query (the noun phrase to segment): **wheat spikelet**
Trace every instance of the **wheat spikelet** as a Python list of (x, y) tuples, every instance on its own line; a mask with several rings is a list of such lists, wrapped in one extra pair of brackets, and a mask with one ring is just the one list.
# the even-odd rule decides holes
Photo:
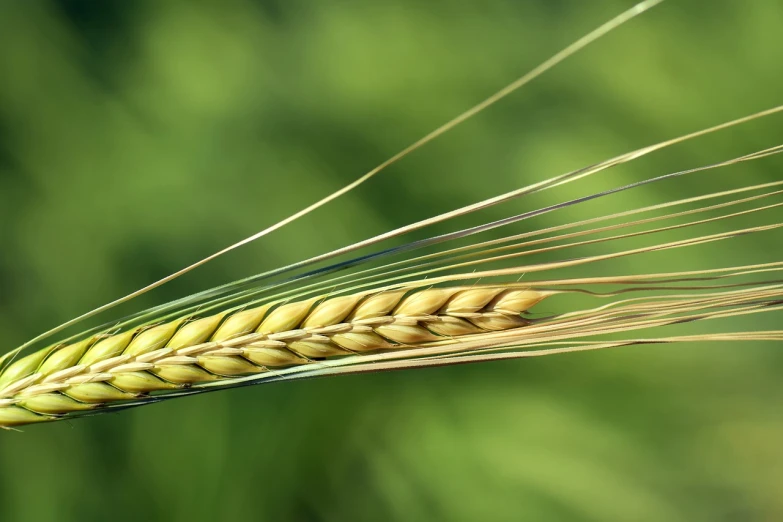
[(529, 323), (519, 315), (547, 296), (541, 291), (488, 286), (431, 288), (410, 292), (405, 289), (285, 303), (275, 307), (269, 305), (199, 318), (181, 319), (117, 334), (93, 336), (79, 342), (51, 347), (31, 354), (7, 366), (0, 374), (0, 428), (54, 419), (63, 414), (94, 409), (106, 403), (139, 398), (144, 395), (239, 375), (257, 374), (277, 368), (306, 364), (318, 359), (395, 349), (399, 350), (446, 338), (460, 338), (484, 332), (517, 329)]

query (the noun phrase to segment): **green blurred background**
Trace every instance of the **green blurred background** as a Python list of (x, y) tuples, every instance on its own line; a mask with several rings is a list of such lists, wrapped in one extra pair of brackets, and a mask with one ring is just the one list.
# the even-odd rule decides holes
[[(264, 227), (335, 190), (632, 4), (628, 1), (394, 0), (314, 2), (284, 0), (48, 2), (2, 0), (0, 12), (0, 351), (5, 352), (50, 327), (146, 284)], [(114, 414), (0, 433), (0, 519), (12, 521), (168, 520), (574, 520), (694, 521), (783, 519), (783, 387), (780, 383), (783, 357), (772, 343), (651, 347), (448, 368), (343, 377), (247, 388), (197, 396)], [(333, 249), (407, 223), (649, 144), (780, 104), (783, 12), (780, 2), (669, 1), (597, 43), (527, 87), (340, 200), (299, 222), (138, 300), (126, 313)], [(780, 117), (686, 144), (560, 191), (486, 211), (477, 220), (491, 219), (649, 176), (709, 163), (781, 143)], [(713, 188), (780, 179), (782, 162), (774, 158), (640, 190), (522, 224), (518, 228), (550, 225)], [(739, 243), (621, 261), (613, 266), (626, 273), (781, 259), (780, 234), (745, 238)], [(776, 327), (775, 316), (737, 321), (737, 326)], [(597, 265), (586, 273), (610, 275), (616, 272)]]

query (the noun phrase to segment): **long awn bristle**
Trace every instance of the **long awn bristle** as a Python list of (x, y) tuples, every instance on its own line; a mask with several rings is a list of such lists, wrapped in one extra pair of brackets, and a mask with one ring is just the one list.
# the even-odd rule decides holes
[[(783, 144), (710, 164), (661, 175), (457, 230), (389, 246), (391, 240), (526, 196), (563, 187), (672, 146), (783, 112), (782, 105), (650, 145), (407, 225), (303, 261), (174, 301), (77, 334), (41, 349), (42, 341), (184, 274), (232, 250), (256, 240), (339, 197), (531, 81), (591, 43), (664, 0), (645, 0), (594, 30), (484, 100), (428, 134), (345, 187), (253, 235), (141, 289), (47, 331), (0, 358), (0, 429), (114, 410), (229, 387), (331, 375), (523, 358), (626, 346), (699, 342), (780, 341), (783, 331), (714, 332), (691, 335), (658, 334), (658, 328), (779, 311), (783, 306), (783, 261), (655, 273), (590, 276), (547, 276), (550, 272), (647, 255), (727, 242), (751, 234), (769, 234), (783, 227), (779, 220), (768, 216), (783, 205), (782, 181), (703, 193), (547, 227), (510, 232), (499, 238), (475, 240), (478, 235), (596, 200), (627, 193), (641, 187), (768, 158), (783, 153)], [(565, 298), (594, 300), (553, 314), (535, 306), (542, 301), (557, 303)], [(613, 336), (652, 331), (653, 335), (618, 339)], [(360, 255), (355, 252), (383, 244), (387, 248)], [(600, 245), (604, 250), (583, 256), (581, 250)], [(728, 227), (718, 232), (704, 229), (719, 223)], [(674, 232), (688, 235), (677, 240), (667, 235)]]

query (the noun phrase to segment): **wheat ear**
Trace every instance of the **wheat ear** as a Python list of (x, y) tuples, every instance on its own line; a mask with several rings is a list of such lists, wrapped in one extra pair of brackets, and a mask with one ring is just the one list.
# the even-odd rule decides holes
[(546, 297), (544, 292), (495, 286), (476, 286), (371, 292), (256, 307), (231, 313), (222, 313), (200, 318), (186, 318), (109, 335), (96, 335), (76, 343), (57, 345), (35, 352), (7, 366), (0, 374), (0, 428), (54, 419), (64, 414), (97, 408), (107, 403), (137, 399), (150, 394), (241, 375), (259, 374), (278, 368), (306, 364), (318, 359), (412, 347), (439, 340), (459, 338), (483, 332), (516, 329), (529, 323), (519, 315)]
[[(716, 164), (658, 176), (503, 219), (405, 244), (280, 280), (274, 278), (491, 206), (582, 179), (672, 145), (783, 111), (783, 105), (650, 146), (385, 233), (338, 250), (145, 311), (116, 323), (109, 332), (103, 326), (17, 359), (21, 353), (54, 334), (169, 281), (225, 253), (257, 239), (328, 203), (517, 89), (603, 35), (663, 0), (645, 0), (593, 31), (492, 96), (442, 126), (345, 187), (260, 232), (141, 289), (54, 328), (0, 358), (0, 428), (122, 408), (214, 389), (319, 376), (526, 357), (638, 344), (782, 339), (782, 331), (752, 332), (598, 341), (579, 340), (588, 337), (783, 309), (783, 281), (744, 281), (746, 276), (783, 270), (783, 265), (772, 263), (654, 275), (549, 280), (464, 287), (459, 281), (516, 276), (704, 244), (782, 227), (778, 222), (605, 253), (509, 267), (504, 265), (512, 258), (655, 234), (777, 208), (781, 203), (659, 228), (600, 238), (601, 233), (691, 214), (694, 210), (550, 237), (551, 232), (667, 206), (673, 202), (534, 232), (548, 237), (533, 241), (513, 243), (532, 234), (524, 233), (407, 259), (328, 280), (318, 278), (368, 262), (484, 232), (601, 197), (701, 171), (766, 157), (783, 152), (782, 145)], [(531, 321), (521, 315), (549, 295), (581, 293), (602, 298), (651, 290), (682, 291), (690, 289), (698, 293), (626, 299)], [(693, 202), (774, 186), (770, 183), (678, 201)], [(775, 192), (697, 209), (710, 211), (779, 194)], [(530, 250), (535, 244), (590, 235), (595, 238)], [(429, 277), (438, 272), (465, 269), (478, 264), (482, 270)], [(581, 285), (620, 285), (619, 290), (583, 289)], [(736, 277), (738, 282), (709, 286), (706, 282)], [(700, 282), (694, 287), (669, 287), (670, 282)], [(634, 281), (644, 281), (646, 286), (632, 286)], [(310, 297), (328, 291), (331, 296)], [(475, 252), (459, 255), (462, 248)], [(138, 327), (140, 321), (156, 322)]]

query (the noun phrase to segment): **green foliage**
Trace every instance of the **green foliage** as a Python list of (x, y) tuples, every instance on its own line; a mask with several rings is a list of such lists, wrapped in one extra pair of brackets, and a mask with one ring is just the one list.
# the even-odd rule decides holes
[[(280, 2), (33, 1), (0, 3), (0, 353), (14, 347), (43, 330), (148, 283), (268, 225), (345, 184), (630, 5), (628, 1), (475, 1)], [(492, 364), (322, 379), (207, 394), (113, 415), (27, 428), (24, 434), (0, 433), (0, 502), (3, 520), (222, 520), (661, 520), (780, 519), (783, 511), (779, 489), (783, 479), (782, 357), (778, 345), (758, 343), (633, 348)], [(127, 313), (323, 252), (413, 221), (671, 137), (778, 105), (783, 8), (774, 2), (666, 2), (351, 194), (316, 214), (119, 309)], [(688, 143), (552, 194), (499, 206), (481, 215), (488, 220), (646, 177), (726, 159), (781, 143), (780, 117)], [(521, 227), (542, 227), (684, 196), (705, 187), (780, 180), (781, 159), (773, 158), (638, 190), (526, 222)], [(588, 268), (589, 275), (699, 268), (718, 261), (725, 264), (781, 260), (783, 247), (761, 234), (736, 243)], [(761, 329), (774, 318), (747, 318)]]

